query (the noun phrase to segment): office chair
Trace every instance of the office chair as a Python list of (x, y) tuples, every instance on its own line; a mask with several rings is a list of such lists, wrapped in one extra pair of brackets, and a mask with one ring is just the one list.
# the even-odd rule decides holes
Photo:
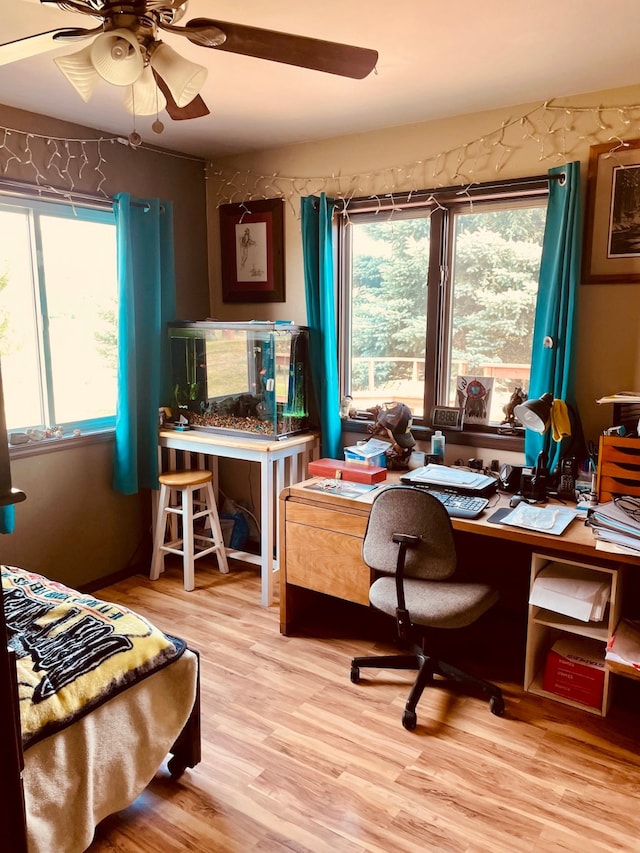
[(358, 684), (362, 667), (386, 669), (417, 669), (418, 673), (405, 707), (402, 722), (406, 729), (413, 730), (417, 722), (416, 707), (424, 689), (438, 675), (471, 686), (488, 696), (492, 713), (499, 716), (505, 712), (501, 689), (489, 682), (472, 676), (443, 661), (427, 648), (427, 641), (436, 629), (454, 629), (469, 626), (497, 602), (499, 593), (486, 584), (450, 581), (456, 569), (456, 553), (451, 520), (441, 502), (427, 491), (405, 486), (389, 486), (381, 491), (373, 501), (363, 543), (362, 555), (365, 563), (380, 575), (370, 587), (369, 599), (374, 607), (396, 619), (399, 643), (409, 652), (399, 655), (352, 658), (351, 681)]

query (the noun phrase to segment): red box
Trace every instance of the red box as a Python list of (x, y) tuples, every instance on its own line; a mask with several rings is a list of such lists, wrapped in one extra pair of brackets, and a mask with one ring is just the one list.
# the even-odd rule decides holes
[(309, 462), (308, 467), (309, 475), (331, 478), (336, 478), (336, 472), (340, 472), (341, 478), (347, 481), (369, 484), (374, 484), (386, 480), (387, 474), (387, 468), (361, 465), (361, 463), (354, 463), (328, 458), (324, 458)]
[(563, 637), (555, 642), (547, 657), (543, 682), (544, 690), (590, 707), (601, 708), (603, 699), (605, 664), (604, 654), (605, 654), (604, 644), (589, 638), (579, 637)]

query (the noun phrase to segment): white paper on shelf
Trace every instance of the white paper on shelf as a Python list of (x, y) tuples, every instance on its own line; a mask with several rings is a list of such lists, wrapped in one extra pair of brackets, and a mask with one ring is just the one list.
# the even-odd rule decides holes
[(584, 621), (601, 621), (610, 595), (610, 586), (608, 580), (602, 580), (602, 576), (586, 568), (559, 563), (552, 563), (543, 568), (534, 581), (529, 603)]

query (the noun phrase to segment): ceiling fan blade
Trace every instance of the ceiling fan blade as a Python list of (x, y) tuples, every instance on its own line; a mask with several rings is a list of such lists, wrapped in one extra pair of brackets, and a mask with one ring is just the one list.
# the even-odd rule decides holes
[(175, 28), (171, 31), (182, 30), (188, 39), (202, 46), (208, 46), (203, 39), (203, 31), (209, 28), (222, 31), (226, 37), (215, 49), (325, 72), (361, 80), (372, 71), (378, 61), (378, 51), (302, 36), (238, 24), (201, 18), (188, 21), (185, 27)]
[(19, 39), (0, 45), (0, 66), (12, 63), (44, 53), (52, 51), (61, 46), (63, 42), (92, 36), (102, 31), (102, 26), (94, 29), (67, 28), (62, 30), (58, 29)]
[(209, 110), (201, 96), (197, 94), (185, 107), (179, 107), (176, 103), (166, 83), (156, 70), (152, 68), (154, 77), (159, 88), (166, 100), (166, 111), (173, 120), (185, 120), (198, 118), (210, 114)]

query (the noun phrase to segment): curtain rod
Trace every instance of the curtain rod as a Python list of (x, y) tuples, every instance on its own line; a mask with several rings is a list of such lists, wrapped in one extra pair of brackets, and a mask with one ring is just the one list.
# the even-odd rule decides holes
[(338, 209), (338, 213), (345, 213), (349, 210), (365, 212), (383, 208), (388, 211), (390, 204), (406, 207), (423, 205), (431, 200), (435, 203), (444, 199), (449, 201), (460, 200), (462, 196), (471, 199), (476, 196), (482, 196), (490, 200), (492, 191), (513, 187), (516, 191), (521, 188), (523, 196), (527, 194), (527, 188), (532, 191), (537, 189), (541, 192), (547, 188), (550, 181), (558, 180), (563, 184), (566, 178), (564, 171), (554, 174), (534, 176), (482, 183), (473, 183), (429, 189), (392, 193), (374, 194), (364, 197), (354, 197), (350, 199), (344, 199), (343, 207)]
[(28, 196), (35, 199), (57, 201), (78, 202), (99, 209), (107, 209), (112, 208), (113, 202), (110, 198), (72, 190), (64, 190), (49, 186), (45, 187), (27, 182), (6, 178), (0, 178), (0, 190), (9, 193), (16, 195)]
[[(5, 193), (20, 197), (27, 196), (35, 200), (66, 202), (72, 204), (76, 203), (85, 207), (102, 210), (112, 210), (117, 201), (107, 196), (101, 196), (73, 190), (69, 191), (60, 190), (53, 187), (44, 187), (14, 179), (0, 178), (0, 193)], [(135, 207), (149, 208), (148, 202), (143, 200), (131, 199), (130, 204)], [(165, 204), (160, 204), (160, 212), (165, 213)]]

